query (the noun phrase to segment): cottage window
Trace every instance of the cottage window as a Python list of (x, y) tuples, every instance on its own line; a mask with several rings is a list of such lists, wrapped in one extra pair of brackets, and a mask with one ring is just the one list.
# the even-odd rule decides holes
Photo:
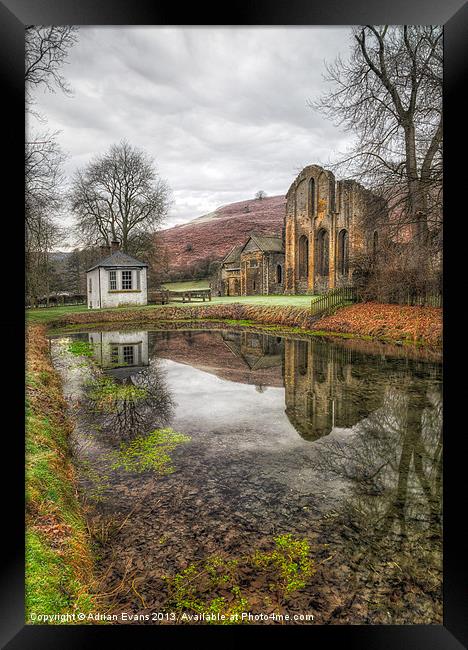
[(125, 290), (131, 290), (132, 288), (132, 271), (122, 271), (122, 289)]
[(119, 346), (117, 345), (112, 345), (111, 347), (110, 356), (110, 360), (112, 365), (118, 365), (119, 361)]
[(109, 272), (109, 286), (110, 290), (117, 290), (117, 283), (116, 272), (117, 271), (113, 270)]
[(91, 294), (92, 290), (92, 279), (90, 276), (89, 281), (89, 291)]
[(134, 346), (123, 346), (123, 360), (124, 364), (130, 365), (134, 365)]

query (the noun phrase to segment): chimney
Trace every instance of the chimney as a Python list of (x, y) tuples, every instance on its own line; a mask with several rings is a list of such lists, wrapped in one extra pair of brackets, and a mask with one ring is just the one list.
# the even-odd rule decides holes
[(109, 246), (105, 244), (99, 246), (100, 252), (100, 253), (103, 258), (109, 255), (110, 251)]
[(120, 247), (120, 242), (117, 240), (112, 240), (111, 243), (111, 253), (114, 253), (118, 251)]

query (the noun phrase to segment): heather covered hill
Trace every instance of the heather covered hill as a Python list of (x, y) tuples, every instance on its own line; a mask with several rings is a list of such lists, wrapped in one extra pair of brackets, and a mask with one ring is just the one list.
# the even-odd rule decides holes
[(210, 213), (197, 218), (186, 224), (176, 226), (162, 231), (159, 235), (160, 256), (164, 261), (164, 266), (170, 275), (176, 274), (183, 278), (185, 272), (189, 278), (195, 269), (208, 269), (208, 263), (221, 260), (233, 246), (244, 243), (252, 231), (281, 236), (285, 212), (285, 196), (274, 196), (261, 199), (255, 199), (237, 202), (223, 206)]

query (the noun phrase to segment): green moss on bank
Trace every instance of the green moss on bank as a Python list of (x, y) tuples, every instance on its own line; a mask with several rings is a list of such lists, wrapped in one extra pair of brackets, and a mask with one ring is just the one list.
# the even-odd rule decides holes
[(26, 622), (33, 622), (31, 615), (42, 616), (62, 615), (82, 612), (89, 613), (95, 609), (92, 592), (93, 578), (93, 560), (90, 541), (83, 514), (76, 496), (75, 476), (68, 450), (68, 437), (72, 427), (66, 415), (66, 405), (62, 392), (60, 379), (53, 367), (48, 354), (48, 347), (43, 327), (30, 325), (27, 332), (27, 367), (26, 386), (27, 398), (26, 425)]

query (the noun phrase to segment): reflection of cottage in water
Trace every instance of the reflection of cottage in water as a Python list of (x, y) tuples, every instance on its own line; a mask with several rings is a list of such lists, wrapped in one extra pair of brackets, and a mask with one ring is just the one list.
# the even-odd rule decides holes
[(367, 372), (360, 373), (359, 355), (352, 349), (315, 340), (285, 340), (284, 384), (285, 388), (286, 414), (297, 431), (306, 439), (314, 440), (330, 433), (333, 427), (350, 428), (380, 406), (383, 398), (383, 389), (367, 367)]
[(88, 336), (93, 350), (93, 355), (98, 363), (102, 368), (117, 371), (112, 373), (119, 377), (130, 376), (140, 369), (149, 365), (148, 338), (148, 332), (144, 331), (114, 332), (90, 332)]

